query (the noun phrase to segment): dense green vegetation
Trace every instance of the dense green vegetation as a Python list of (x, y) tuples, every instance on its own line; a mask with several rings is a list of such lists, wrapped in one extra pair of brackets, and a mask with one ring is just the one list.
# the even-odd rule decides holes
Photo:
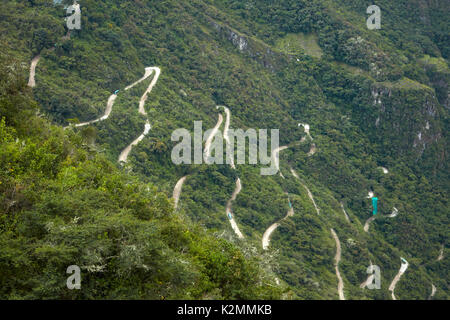
[[(448, 230), (448, 98), (449, 8), (445, 1), (375, 1), (383, 10), (381, 31), (366, 30), (366, 9), (372, 2), (357, 0), (236, 1), (232, 0), (103, 1), (82, 0), (82, 29), (71, 31), (69, 38), (63, 22), (64, 10), (50, 1), (6, 1), (0, 14), (0, 42), (2, 53), (0, 116), (4, 119), (1, 126), (0, 270), (1, 298), (262, 298), (337, 299), (337, 280), (334, 270), (335, 244), (329, 229), (335, 229), (343, 245), (340, 267), (347, 299), (390, 299), (389, 284), (397, 273), (403, 256), (411, 264), (394, 291), (400, 299), (428, 299), (432, 283), (437, 287), (436, 298), (448, 299)], [(230, 107), (232, 128), (280, 128), (280, 143), (291, 147), (281, 152), (280, 168), (284, 176), (260, 176), (258, 166), (238, 165), (236, 171), (225, 165), (176, 166), (170, 161), (172, 131), (180, 127), (193, 131), (193, 121), (202, 120), (204, 129), (213, 127), (221, 110), (215, 109), (219, 103)], [(125, 92), (121, 90), (141, 77), (146, 66), (160, 66), (162, 73), (145, 106), (152, 128), (149, 135), (131, 152), (128, 164), (123, 168), (116, 163), (119, 152), (142, 132), (145, 120), (138, 112), (138, 100), (152, 78)], [(237, 240), (226, 218), (225, 207), (239, 175), (243, 188), (233, 205), (233, 213), (246, 239)], [(109, 119), (84, 128), (63, 130), (60, 125), (95, 119), (103, 114), (109, 94), (121, 88)], [(65, 288), (65, 268), (72, 264), (84, 265), (83, 291), (71, 292)], [(287, 192), (296, 212), (273, 233), (269, 251), (261, 250), (261, 236), (270, 225), (284, 217), (288, 209)], [(370, 261), (382, 268), (382, 290), (360, 289)], [(177, 213), (168, 198), (177, 180), (188, 173)], [(362, 227), (371, 214), (370, 189), (380, 198), (380, 216), (372, 222), (368, 234)], [(36, 88), (24, 89), (30, 60), (39, 53), (41, 57), (36, 74)], [(310, 124), (313, 141), (298, 142), (306, 135), (298, 122)], [(318, 215), (302, 183), (308, 185), (320, 210)], [(396, 218), (387, 218), (394, 206), (400, 211)], [(313, 142), (318, 149), (315, 155), (307, 156)], [(290, 167), (299, 173), (300, 180), (292, 177)], [(444, 260), (436, 261), (443, 244)], [(345, 218), (341, 203), (350, 216), (350, 224)], [(390, 169), (386, 175), (380, 166)], [(275, 276), (282, 282), (275, 286)]]
[[(220, 299), (280, 298), (281, 290), (270, 287), (255, 257), (246, 256), (235, 246), (218, 238), (179, 214), (175, 214), (170, 200), (153, 185), (140, 182), (137, 177), (121, 171), (92, 148), (86, 137), (51, 125), (45, 120), (34, 115), (36, 104), (30, 96), (30, 90), (25, 87), (25, 80), (18, 75), (22, 69), (15, 60), (7, 60), (1, 65), (0, 102), (0, 192), (0, 246), (0, 268), (1, 298), (16, 299), (124, 298), (135, 299), (213, 298)], [(83, 290), (70, 291), (65, 287), (66, 268), (70, 265), (79, 265), (82, 269)]]

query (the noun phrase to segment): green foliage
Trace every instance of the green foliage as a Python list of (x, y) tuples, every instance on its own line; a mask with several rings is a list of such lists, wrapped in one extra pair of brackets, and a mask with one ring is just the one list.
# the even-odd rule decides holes
[[(214, 0), (129, 2), (85, 0), (82, 4), (82, 30), (71, 32), (70, 38), (65, 37), (62, 8), (47, 1), (20, 2), (7, 1), (0, 14), (1, 73), (0, 82), (0, 141), (1, 189), (0, 210), (0, 296), (7, 298), (164, 298), (243, 299), (264, 298), (337, 299), (334, 265), (335, 244), (329, 230), (335, 229), (342, 243), (341, 269), (347, 299), (390, 299), (388, 288), (399, 267), (399, 257), (405, 257), (411, 265), (396, 288), (397, 298), (427, 299), (432, 283), (438, 287), (436, 298), (448, 299), (448, 255), (440, 262), (435, 262), (442, 244), (448, 244), (448, 52), (448, 5), (441, 2), (376, 1), (382, 9), (382, 30), (370, 31), (365, 28), (367, 1), (353, 0), (252, 1)], [(192, 132), (193, 121), (203, 120), (204, 130), (214, 127), (219, 111), (214, 106), (225, 104), (232, 110), (231, 128), (279, 128), (281, 144), (291, 147), (281, 152), (281, 170), (286, 179), (277, 176), (261, 177), (258, 166), (238, 165), (236, 171), (227, 166), (175, 166), (170, 159), (172, 130), (183, 127)], [(159, 66), (163, 72), (144, 106), (153, 129), (131, 152), (128, 165), (122, 168), (117, 165), (117, 155), (143, 131), (145, 117), (138, 114), (138, 102), (151, 78), (128, 91), (122, 89), (140, 78), (147, 66)], [(63, 130), (34, 115), (38, 106), (44, 117), (57, 124), (94, 120), (103, 114), (108, 96), (121, 89), (109, 119), (84, 128)], [(224, 210), (239, 175), (243, 188), (233, 205), (234, 216), (246, 239), (241, 241), (234, 238)], [(83, 265), (83, 291), (70, 293), (65, 287), (65, 269), (70, 264)], [(33, 100), (28, 89), (24, 89), (26, 69), (8, 56), (12, 55), (27, 63), (40, 53)], [(269, 252), (260, 251), (262, 233), (273, 223), (283, 218), (288, 210), (287, 192), (296, 212), (273, 233)], [(371, 261), (382, 268), (382, 290), (363, 290), (358, 286), (367, 278), (366, 269)], [(372, 223), (368, 234), (362, 228), (372, 209), (368, 191), (373, 190), (380, 200), (380, 214)], [(168, 200), (176, 181), (188, 173), (176, 214)], [(300, 34), (317, 35), (317, 46), (310, 56)], [(309, 187), (321, 212), (318, 216), (302, 183)], [(298, 122), (310, 124), (313, 141), (307, 138)], [(302, 182), (290, 175), (290, 166), (298, 172)], [(387, 217), (395, 206), (400, 212), (396, 218)], [(314, 142), (318, 150), (314, 156), (307, 155)], [(349, 224), (344, 217), (341, 202), (351, 219)], [(274, 275), (281, 280), (281, 286), (274, 286)], [(380, 166), (389, 168), (389, 174), (382, 173)]]
[[(12, 80), (1, 83), (2, 97), (0, 108), (5, 111), (0, 123), (0, 244), (2, 248), (0, 255), (0, 298), (7, 299), (198, 299), (212, 295), (216, 298), (241, 299), (280, 298), (281, 291), (261, 282), (261, 271), (257, 258), (246, 259), (238, 247), (215, 237), (174, 212), (171, 201), (151, 184), (144, 184), (135, 176), (124, 173), (98, 153), (92, 152), (82, 135), (50, 125), (47, 121), (30, 114), (26, 106), (32, 100), (23, 82), (19, 86)], [(82, 291), (66, 289), (66, 268), (71, 265), (79, 265), (82, 270)], [(12, 107), (16, 108), (13, 117), (7, 111)], [(93, 136), (84, 130), (84, 136)]]

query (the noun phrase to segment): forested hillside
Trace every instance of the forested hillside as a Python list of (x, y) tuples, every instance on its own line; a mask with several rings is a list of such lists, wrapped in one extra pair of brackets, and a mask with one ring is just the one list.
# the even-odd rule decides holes
[[(137, 299), (449, 299), (449, 188), (448, 145), (450, 9), (448, 1), (279, 0), (103, 1), (81, 0), (81, 30), (68, 30), (64, 21), (66, 1), (37, 0), (31, 1), (4, 1), (0, 15), (0, 191), (0, 298)], [(203, 130), (215, 127), (226, 137), (227, 129), (280, 129), (279, 175), (261, 176), (259, 164), (175, 165), (171, 159), (173, 131), (179, 128), (194, 131), (194, 121), (203, 121)], [(82, 290), (66, 289), (66, 267), (78, 264), (82, 270)], [(382, 9), (382, 29), (368, 30), (366, 8), (374, 3)], [(363, 287), (370, 264), (381, 268), (381, 288), (373, 290)], [(372, 199), (378, 197), (378, 215), (372, 216)]]

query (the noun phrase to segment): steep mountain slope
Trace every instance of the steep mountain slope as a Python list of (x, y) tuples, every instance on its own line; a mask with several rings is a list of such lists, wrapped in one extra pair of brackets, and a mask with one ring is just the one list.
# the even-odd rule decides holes
[[(5, 299), (254, 299), (281, 299), (281, 288), (275, 288), (263, 271), (259, 260), (244, 254), (239, 248), (207, 232), (198, 225), (193, 224), (185, 217), (174, 213), (171, 201), (153, 185), (141, 182), (136, 175), (122, 172), (95, 150), (86, 131), (77, 134), (51, 125), (44, 119), (35, 116), (36, 104), (31, 97), (31, 91), (25, 87), (25, 79), (20, 77), (21, 65), (15, 59), (9, 59), (0, 65), (0, 195), (0, 298)], [(66, 286), (66, 269), (74, 264), (82, 269), (82, 281), (80, 290), (68, 290)]]
[[(383, 12), (383, 29), (372, 32), (365, 27), (367, 2), (354, 0), (330, 1), (247, 1), (216, 0), (123, 2), (110, 0), (102, 2), (81, 1), (83, 27), (65, 36), (62, 6), (53, 6), (50, 1), (20, 3), (9, 0), (3, 7), (0, 23), (2, 48), (25, 63), (27, 77), (30, 63), (40, 57), (35, 69), (33, 93), (42, 113), (56, 124), (66, 125), (93, 120), (103, 116), (109, 95), (141, 78), (145, 67), (158, 66), (161, 73), (144, 106), (145, 115), (138, 113), (139, 100), (152, 81), (152, 76), (128, 90), (119, 92), (109, 117), (86, 128), (69, 127), (64, 134), (73, 135), (80, 131), (86, 138), (90, 148), (116, 163), (121, 151), (140, 135), (148, 118), (152, 129), (130, 152), (122, 174), (130, 175), (170, 196), (180, 178), (189, 175), (177, 195), (177, 215), (202, 225), (217, 236), (233, 243), (248, 257), (262, 257), (268, 278), (276, 277), (291, 290), (287, 296), (294, 299), (390, 299), (389, 285), (398, 272), (401, 256), (409, 262), (409, 267), (395, 288), (396, 299), (428, 299), (433, 284), (436, 288), (435, 298), (448, 299), (448, 198), (448, 64), (448, 5), (438, 1), (377, 1)], [(280, 175), (260, 176), (260, 165), (175, 165), (171, 160), (171, 133), (180, 127), (193, 131), (194, 121), (203, 120), (203, 130), (215, 127), (219, 114), (225, 119), (227, 115), (217, 105), (227, 106), (232, 114), (231, 128), (280, 129), (280, 145), (289, 147), (280, 153)], [(381, 267), (381, 290), (360, 289), (360, 284), (367, 279), (366, 269), (372, 263)], [(225, 213), (239, 177), (242, 188), (232, 204), (233, 218), (245, 238), (237, 239)], [(372, 190), (380, 200), (379, 213), (366, 233), (362, 224), (371, 216), (371, 201), (366, 196)], [(280, 225), (272, 235), (269, 249), (264, 252), (260, 240), (269, 226), (280, 221)], [(296, 214), (283, 219), (288, 211), (287, 192)], [(340, 239), (340, 262), (336, 262), (336, 238)], [(398, 216), (389, 217), (394, 207), (398, 209)], [(436, 262), (443, 245), (444, 258)], [(13, 114), (2, 113), (8, 119), (14, 119)], [(231, 298), (250, 297), (227, 295)]]

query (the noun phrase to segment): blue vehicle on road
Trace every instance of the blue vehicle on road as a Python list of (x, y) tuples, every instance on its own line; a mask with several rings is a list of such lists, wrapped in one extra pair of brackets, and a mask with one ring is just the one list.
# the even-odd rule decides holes
[(119, 90), (117, 90), (113, 93), (117, 95), (119, 92)]
[(229, 211), (228, 213), (228, 217), (231, 221), (233, 219), (232, 215)]
[(372, 199), (373, 209), (373, 215), (376, 215), (378, 210), (377, 205), (378, 199), (377, 197), (373, 197)]

